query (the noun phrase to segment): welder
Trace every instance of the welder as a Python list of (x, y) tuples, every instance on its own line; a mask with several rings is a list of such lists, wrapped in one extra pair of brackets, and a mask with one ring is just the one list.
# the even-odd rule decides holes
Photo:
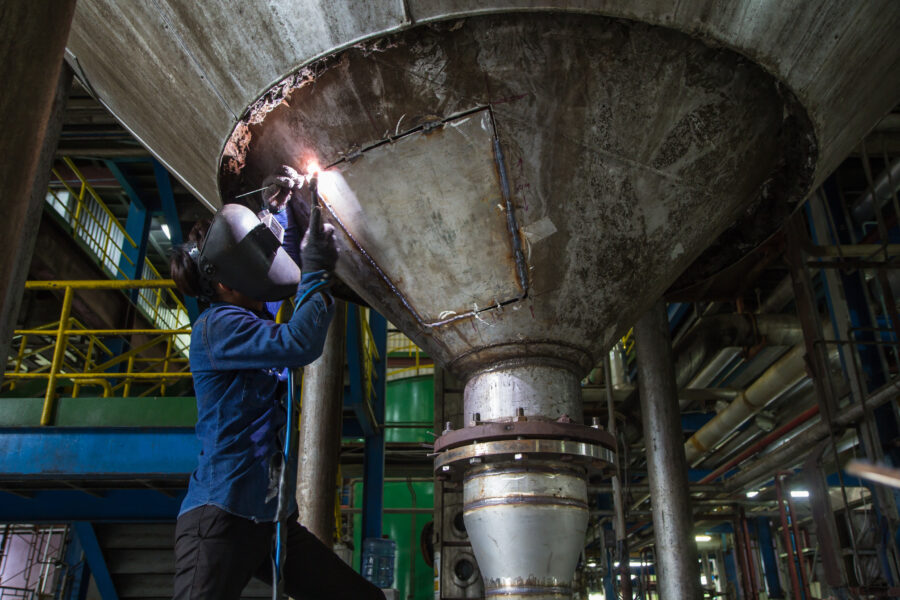
[[(310, 202), (291, 208), (304, 218), (305, 236), (287, 235), (274, 223), (239, 204), (225, 204), (212, 221), (195, 224), (186, 244), (176, 249), (171, 260), (172, 277), (181, 291), (210, 303), (194, 323), (191, 337), (190, 362), (198, 408), (197, 434), (202, 448), (178, 517), (176, 529), (175, 599), (237, 600), (252, 576), (269, 583), (278, 576), (285, 592), (295, 599), (383, 600), (384, 595), (299, 524), (293, 490), (281, 496), (282, 506), (279, 510), (279, 481), (284, 488), (285, 473), (296, 472), (296, 464), (285, 464), (281, 436), (290, 431), (284, 400), (288, 370), (309, 364), (320, 355), (335, 306), (327, 286), (338, 257), (332, 226), (322, 223), (319, 205)], [(272, 319), (272, 301), (295, 294), (295, 311), (288, 321), (280, 325)], [(280, 511), (290, 515), (283, 524), (283, 568), (278, 571), (273, 540)], [(273, 186), (285, 192), (286, 202), (299, 203), (299, 179), (287, 179)]]

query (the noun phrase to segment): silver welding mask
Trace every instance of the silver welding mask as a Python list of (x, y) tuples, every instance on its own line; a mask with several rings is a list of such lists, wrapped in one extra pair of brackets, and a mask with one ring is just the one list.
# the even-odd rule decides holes
[(283, 231), (279, 223), (268, 212), (264, 213), (262, 219), (245, 206), (237, 204), (226, 204), (215, 216), (199, 250), (198, 266), (204, 277), (238, 291), (255, 300), (270, 301), (282, 299), (295, 293), (301, 278), (301, 270), (281, 246)]

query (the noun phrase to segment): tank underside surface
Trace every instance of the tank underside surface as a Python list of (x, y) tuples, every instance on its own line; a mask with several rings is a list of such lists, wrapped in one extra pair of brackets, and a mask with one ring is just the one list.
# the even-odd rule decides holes
[(229, 196), (252, 188), (283, 163), (304, 173), (311, 161), (323, 167), (318, 188), (341, 245), (340, 277), (442, 363), (467, 380), (464, 404), (469, 427), (438, 439), (437, 474), (463, 480), (465, 522), (490, 597), (556, 599), (572, 597), (570, 585), (588, 522), (586, 478), (610, 463), (614, 443), (583, 424), (579, 382), (604, 351), (647, 308), (645, 300), (657, 298), (715, 237), (746, 212), (783, 218), (810, 184), (815, 146), (809, 122), (793, 96), (757, 66), (732, 51), (709, 47), (683, 33), (611, 18), (517, 14), (467, 19), (423, 28), (362, 45), (302, 69), (265, 94), (236, 129), (223, 155), (221, 187)]

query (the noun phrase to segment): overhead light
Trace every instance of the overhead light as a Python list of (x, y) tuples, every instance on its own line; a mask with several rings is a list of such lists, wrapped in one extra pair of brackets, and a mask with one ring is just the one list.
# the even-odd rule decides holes
[(792, 498), (808, 498), (809, 496), (809, 491), (805, 490), (792, 490), (791, 489), (790, 494)]
[(605, 600), (605, 596), (601, 593), (597, 592), (590, 592), (588, 596), (588, 600)]
[(746, 492), (746, 497), (749, 498), (754, 498), (759, 495), (759, 491), (757, 490), (754, 490)]
[(709, 535), (704, 534), (702, 535), (696, 535), (695, 537), (695, 541), (698, 542), (710, 542), (713, 538)]
[(171, 240), (171, 235), (170, 230), (168, 225), (162, 223), (161, 228), (164, 234), (167, 238)]
[(586, 566), (590, 568), (595, 568), (599, 565), (594, 561), (589, 561)]

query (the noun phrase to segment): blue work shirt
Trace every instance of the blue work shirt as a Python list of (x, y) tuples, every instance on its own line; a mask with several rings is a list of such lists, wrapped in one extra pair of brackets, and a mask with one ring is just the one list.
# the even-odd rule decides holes
[[(286, 423), (286, 414), (281, 401), (286, 388), (279, 374), (285, 367), (294, 368), (306, 365), (320, 356), (334, 309), (332, 297), (316, 292), (307, 298), (286, 324), (277, 324), (268, 316), (229, 303), (215, 302), (198, 317), (191, 334), (190, 362), (198, 408), (196, 432), (202, 446), (197, 468), (193, 473), (179, 515), (199, 506), (213, 505), (235, 515), (257, 521), (274, 521), (278, 498), (266, 499), (273, 457), (281, 453), (282, 438), (279, 433)], [(303, 275), (297, 291), (297, 300), (321, 279), (322, 271)], [(297, 509), (292, 491), (288, 515)]]

